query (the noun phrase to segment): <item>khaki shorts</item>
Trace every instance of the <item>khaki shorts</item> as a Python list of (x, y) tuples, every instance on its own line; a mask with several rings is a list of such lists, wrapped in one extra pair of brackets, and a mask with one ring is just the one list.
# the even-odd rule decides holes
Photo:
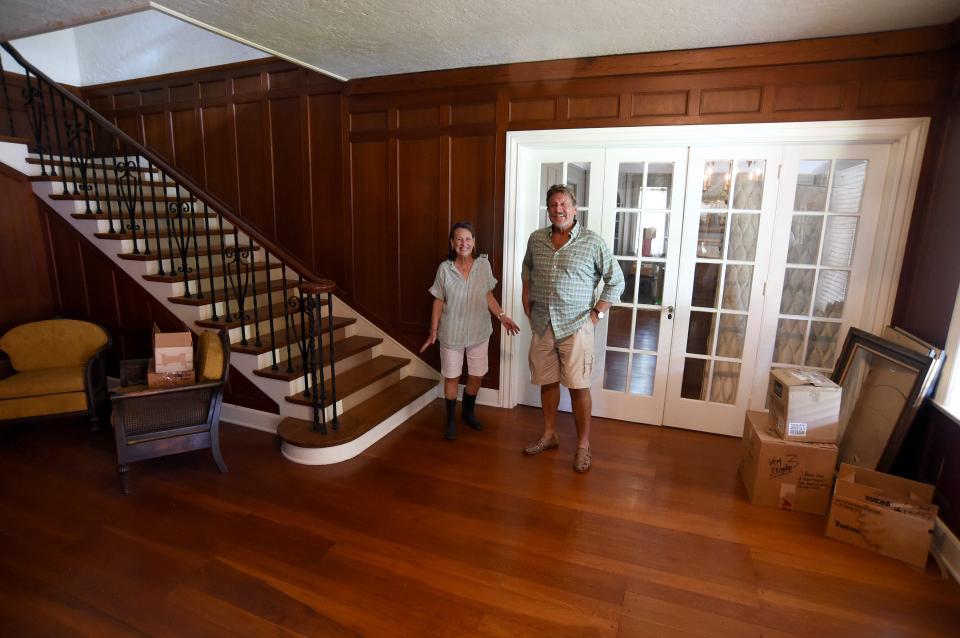
[(529, 362), (531, 373), (531, 383), (535, 385), (545, 385), (559, 382), (568, 388), (579, 389), (591, 387), (594, 362), (594, 340), (595, 326), (589, 318), (576, 332), (560, 340), (555, 340), (552, 326), (548, 325), (543, 337), (533, 331), (529, 354)]

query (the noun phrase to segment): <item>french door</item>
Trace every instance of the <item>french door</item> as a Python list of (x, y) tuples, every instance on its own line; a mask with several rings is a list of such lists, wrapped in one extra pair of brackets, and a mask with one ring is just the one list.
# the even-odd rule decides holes
[[(884, 224), (905, 229), (909, 202), (884, 203), (907, 183), (902, 173), (890, 174), (894, 149), (901, 163), (909, 149), (919, 159), (923, 129), (906, 121), (903, 126), (883, 122), (878, 128), (898, 131), (892, 138), (865, 132), (872, 124), (821, 125), (822, 137), (838, 135), (842, 141), (819, 144), (805, 142), (808, 125), (792, 125), (782, 140), (762, 125), (739, 127), (721, 143), (708, 143), (722, 127), (694, 127), (690, 138), (657, 129), (642, 134), (651, 140), (633, 143), (609, 135), (598, 144), (584, 141), (604, 133), (568, 132), (578, 143), (563, 147), (556, 144), (518, 146), (512, 195), (515, 199), (514, 267), (511, 279), (514, 315), (520, 316), (520, 264), (530, 232), (548, 225), (543, 197), (550, 184), (567, 183), (577, 193), (579, 223), (602, 235), (625, 276), (625, 291), (596, 330), (593, 411), (597, 416), (739, 436), (746, 409), (763, 409), (770, 366), (801, 366), (830, 370), (850, 325), (876, 330), (884, 312), (867, 293), (872, 286), (889, 299), (892, 284), (870, 268), (878, 263), (889, 273), (896, 258), (896, 236), (877, 233)], [(531, 330), (527, 322), (512, 343), (511, 395), (519, 404), (540, 405), (539, 387), (530, 385), (526, 362)], [(560, 409), (569, 410), (569, 397), (563, 392)]]

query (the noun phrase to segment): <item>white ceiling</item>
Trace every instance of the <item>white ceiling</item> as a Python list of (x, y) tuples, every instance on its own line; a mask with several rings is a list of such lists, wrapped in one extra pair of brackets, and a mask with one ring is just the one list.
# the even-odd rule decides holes
[(149, 6), (342, 79), (503, 63), (768, 42), (883, 31), (948, 23), (960, 18), (960, 0), (593, 0), (269, 0), (44, 0), (0, 0), (0, 40), (103, 18)]

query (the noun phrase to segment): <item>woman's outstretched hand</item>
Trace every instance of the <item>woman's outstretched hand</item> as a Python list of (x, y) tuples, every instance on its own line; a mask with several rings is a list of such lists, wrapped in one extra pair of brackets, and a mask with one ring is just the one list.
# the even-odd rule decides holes
[(435, 331), (431, 331), (428, 336), (427, 340), (424, 343), (419, 352), (422, 353), (428, 348), (434, 344), (437, 340), (437, 334)]
[(518, 325), (509, 317), (505, 315), (498, 317), (501, 323), (510, 335), (515, 335), (519, 333), (520, 329)]

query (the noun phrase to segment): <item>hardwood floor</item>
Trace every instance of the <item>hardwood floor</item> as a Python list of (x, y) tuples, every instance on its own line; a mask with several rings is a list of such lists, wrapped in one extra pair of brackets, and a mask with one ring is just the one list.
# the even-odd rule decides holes
[(120, 495), (110, 431), (90, 434), (79, 421), (35, 425), (0, 440), (0, 622), (4, 636), (461, 636), (957, 636), (960, 629), (960, 587), (941, 578), (931, 559), (925, 572), (824, 537), (822, 517), (750, 506), (736, 475), (737, 439), (595, 419), (593, 441), (594, 467), (582, 476), (571, 470), (575, 438), (570, 415), (562, 415), (561, 448), (530, 459), (519, 454), (522, 446), (539, 433), (539, 411), (524, 407), (509, 411), (477, 407), (488, 428), (480, 434), (464, 427), (453, 444), (439, 434), (443, 408), (438, 400), (355, 460), (329, 467), (302, 467), (283, 460), (272, 435), (224, 425), (221, 446), (230, 471), (220, 475), (207, 451), (133, 464), (130, 497)]

